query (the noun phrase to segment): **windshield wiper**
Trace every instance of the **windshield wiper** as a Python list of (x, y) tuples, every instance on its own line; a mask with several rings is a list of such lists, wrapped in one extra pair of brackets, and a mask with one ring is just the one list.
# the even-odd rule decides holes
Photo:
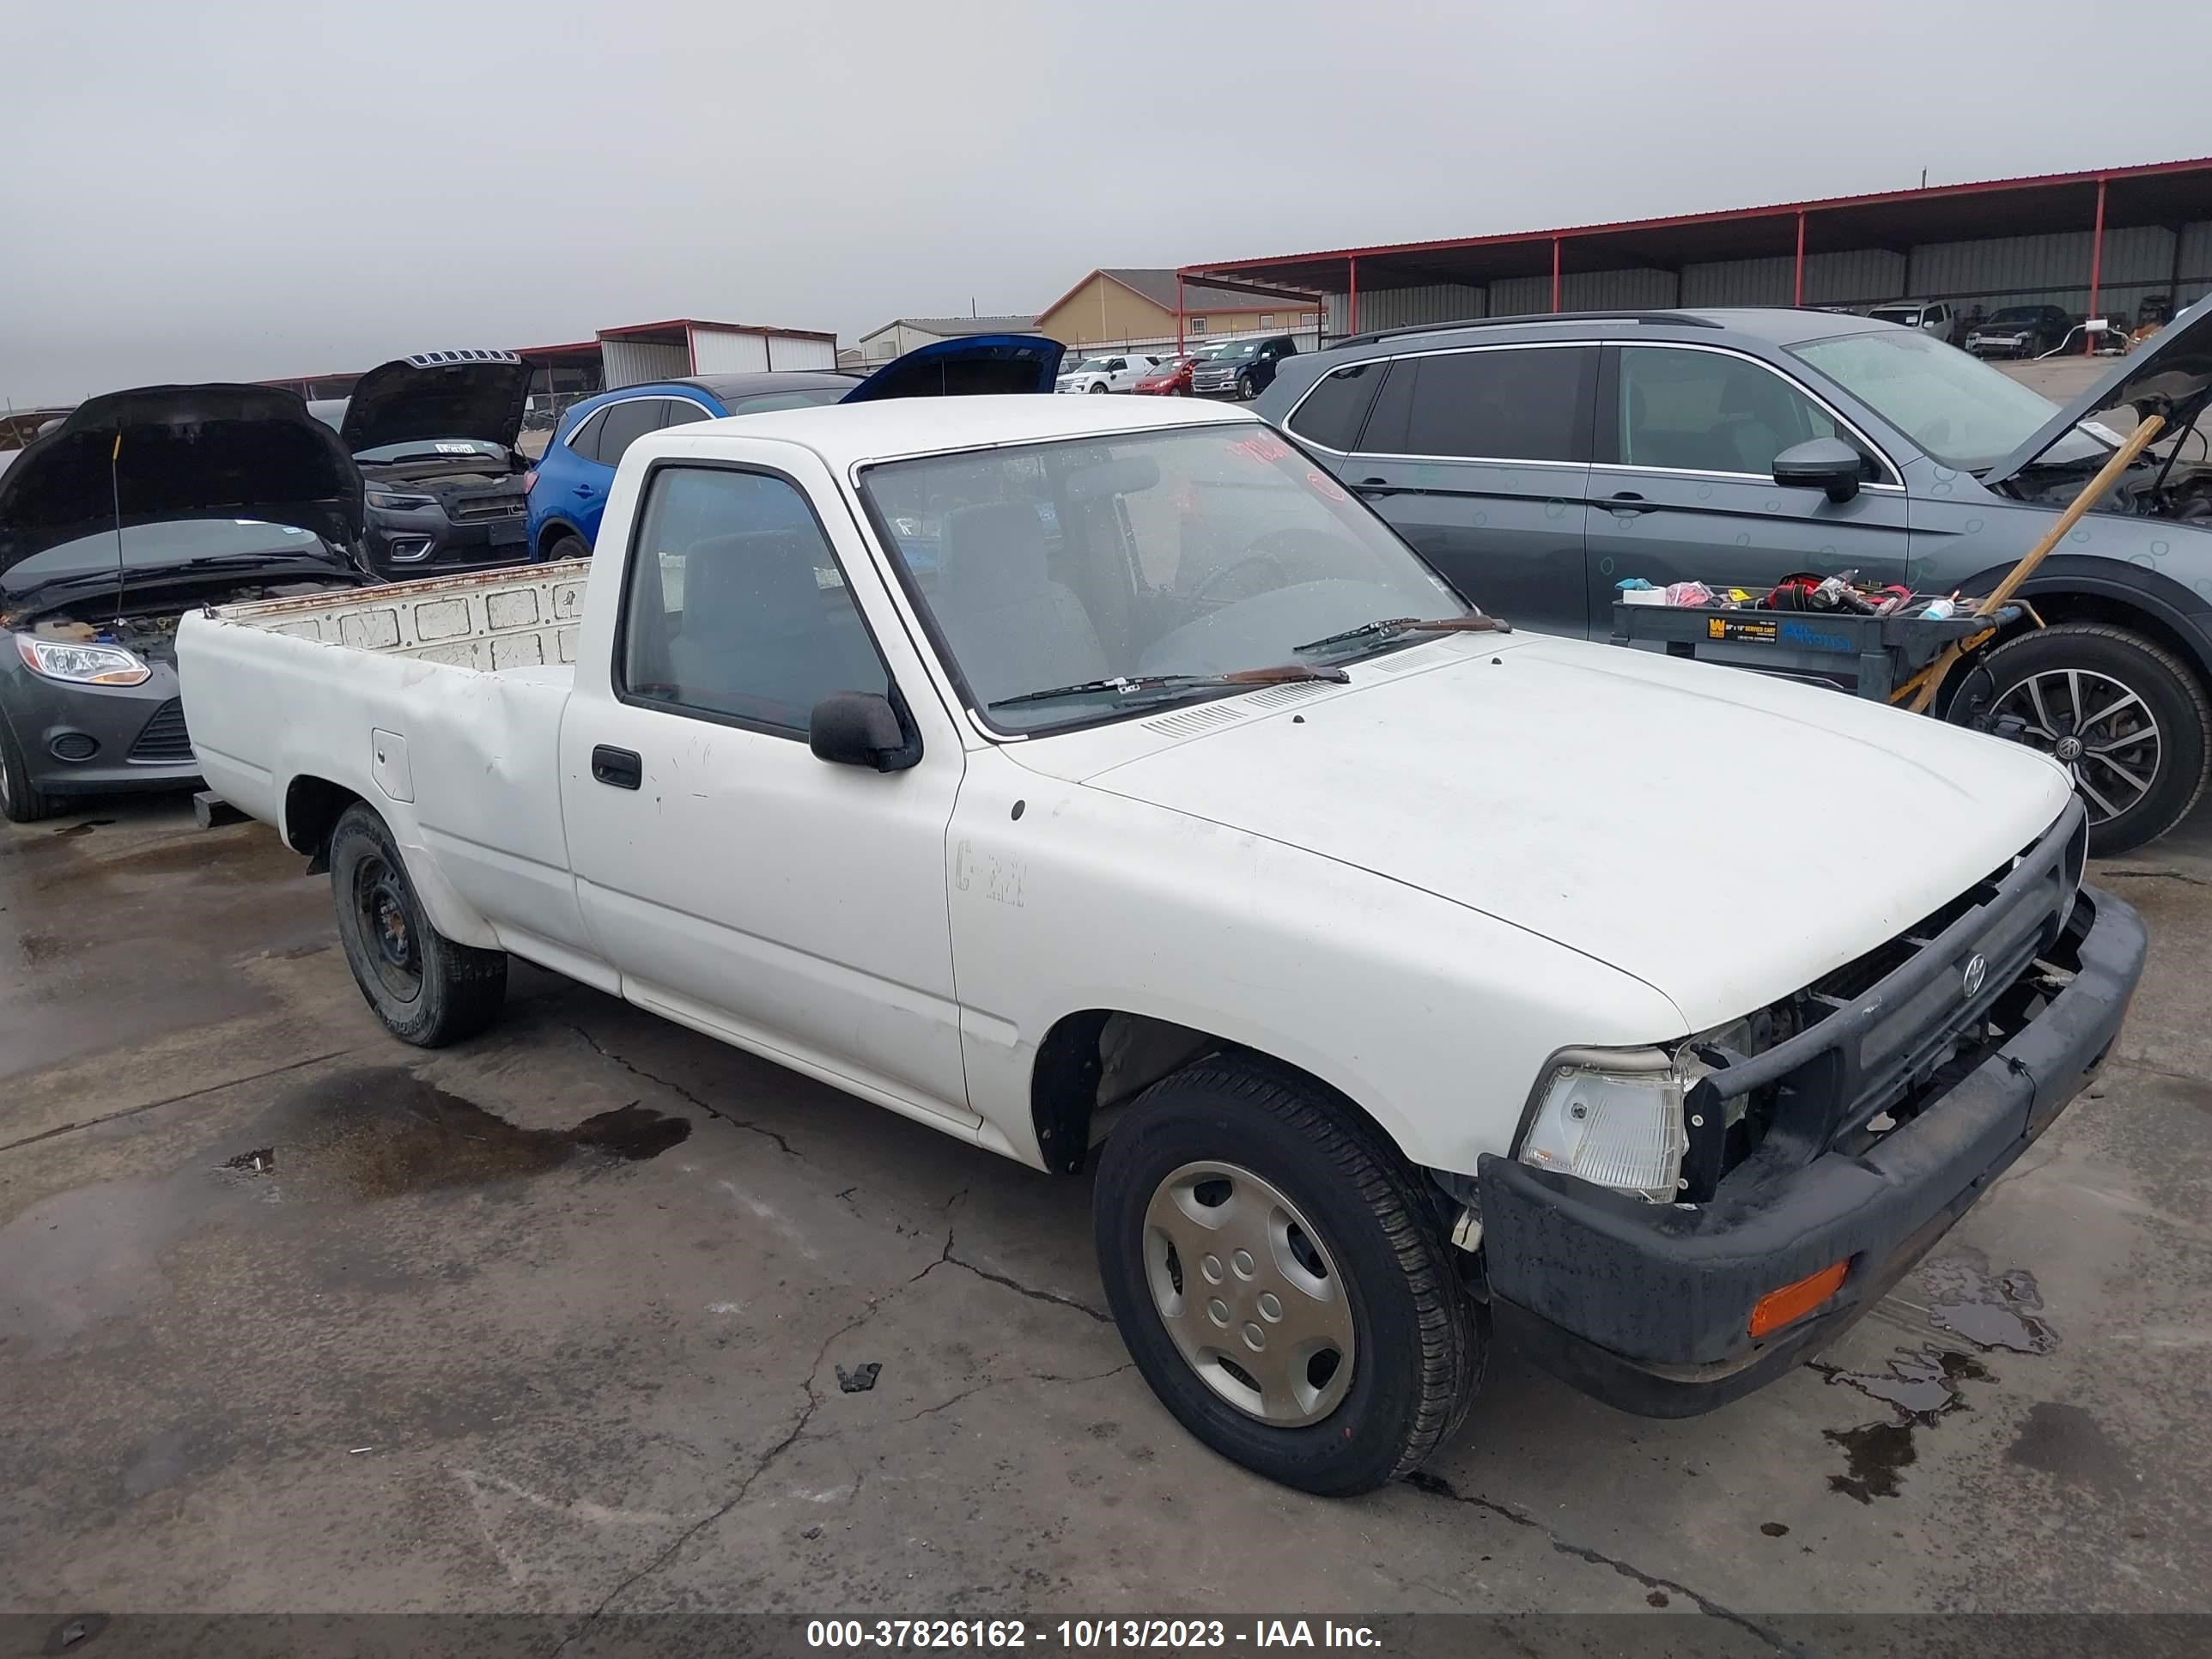
[(1512, 632), (1510, 623), (1480, 613), (1456, 617), (1430, 619), (1406, 617), (1376, 620), (1346, 630), (1295, 646), (1293, 651), (1300, 653), (1358, 640), (1391, 637), (1412, 632)]
[(1231, 686), (1254, 686), (1304, 682), (1348, 683), (1349, 674), (1342, 669), (1290, 664), (1216, 674), (1171, 674), (1107, 678), (1020, 694), (988, 703), (992, 708), (1084, 696), (1114, 694), (1122, 696), (1167, 693)]

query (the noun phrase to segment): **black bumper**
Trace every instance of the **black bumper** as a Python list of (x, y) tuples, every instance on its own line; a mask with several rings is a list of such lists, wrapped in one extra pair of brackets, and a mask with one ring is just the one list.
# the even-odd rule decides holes
[(530, 552), (524, 513), (494, 519), (453, 520), (441, 508), (401, 510), (370, 508), (362, 544), (371, 568), (379, 575), (392, 580), (408, 580), (428, 575), (519, 564), (528, 562)]
[[(1758, 1155), (1729, 1180), (1724, 1200), (1695, 1208), (1652, 1205), (1492, 1154), (1480, 1159), (1478, 1178), (1487, 1281), (1497, 1334), (1584, 1392), (1625, 1410), (1658, 1418), (1694, 1415), (1750, 1393), (1838, 1335), (1911, 1268), (2076, 1096), (2110, 1051), (2143, 967), (2146, 933), (2133, 908), (2107, 893), (2083, 887), (2063, 931), (2076, 964), (2074, 980), (1978, 1068), (1862, 1154), (1831, 1151), (1790, 1167), (1760, 1167)], [(1747, 1332), (1759, 1298), (1840, 1261), (1849, 1261), (1844, 1285), (1825, 1303), (1760, 1340)]]

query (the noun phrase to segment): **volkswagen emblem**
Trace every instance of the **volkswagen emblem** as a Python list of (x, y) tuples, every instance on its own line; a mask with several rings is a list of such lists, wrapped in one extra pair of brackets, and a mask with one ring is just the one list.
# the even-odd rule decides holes
[(1978, 995), (1982, 989), (1986, 977), (1987, 963), (1984, 957), (1978, 953), (1970, 958), (1962, 972), (1962, 988), (1965, 997), (1970, 1000)]

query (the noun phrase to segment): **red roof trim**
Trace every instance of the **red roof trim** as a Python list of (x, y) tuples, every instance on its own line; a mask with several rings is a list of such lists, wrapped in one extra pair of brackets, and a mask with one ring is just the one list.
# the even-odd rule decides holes
[(1442, 251), (1468, 247), (1616, 234), (1926, 200), (2015, 190), (2057, 187), (2212, 169), (2212, 156), (2132, 166), (1939, 185), (1583, 226), (1343, 248), (1182, 266), (1177, 275), (1200, 280), (1212, 274), (1247, 272), (1266, 266), (1308, 264), (1318, 260)]

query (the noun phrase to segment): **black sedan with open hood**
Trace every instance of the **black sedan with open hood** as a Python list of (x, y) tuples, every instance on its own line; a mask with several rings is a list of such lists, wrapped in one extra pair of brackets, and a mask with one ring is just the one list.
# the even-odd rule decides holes
[(259, 386), (202, 385), (144, 387), (92, 398), (23, 450), (0, 477), (0, 811), (18, 823), (49, 816), (74, 796), (176, 787), (196, 782), (198, 773), (179, 696), (173, 641), (179, 616), (191, 606), (303, 593), (372, 580), (355, 556), (363, 525), (363, 480), (335, 432), (313, 419), (295, 393)]
[(362, 376), (343, 404), (316, 407), (318, 414), (332, 420), (367, 483), (366, 559), (378, 574), (397, 579), (518, 563), (527, 558), (525, 523), (526, 459), (516, 453), (532, 370), (511, 351), (477, 349), (427, 352), (386, 362)]

